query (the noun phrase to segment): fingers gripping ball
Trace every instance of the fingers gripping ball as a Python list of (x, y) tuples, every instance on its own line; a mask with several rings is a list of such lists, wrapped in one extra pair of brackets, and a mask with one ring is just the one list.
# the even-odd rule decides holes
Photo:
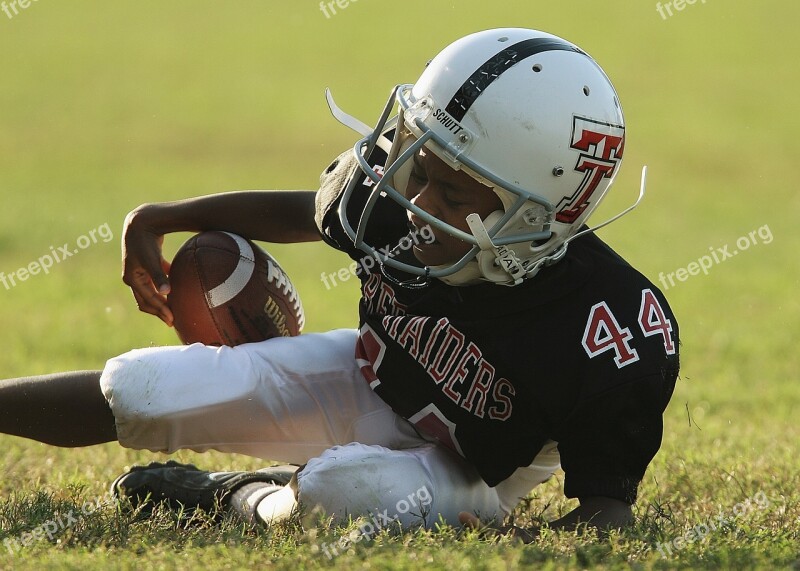
[(179, 249), (172, 263), (169, 277), (171, 288), (167, 301), (174, 315), (174, 326), (181, 341), (186, 344), (198, 342), (208, 345), (223, 345), (234, 346), (244, 343), (262, 341), (273, 337), (299, 335), (304, 325), (304, 313), (300, 299), (288, 276), (270, 255), (254, 243), (239, 236), (225, 232), (211, 231), (194, 235)]

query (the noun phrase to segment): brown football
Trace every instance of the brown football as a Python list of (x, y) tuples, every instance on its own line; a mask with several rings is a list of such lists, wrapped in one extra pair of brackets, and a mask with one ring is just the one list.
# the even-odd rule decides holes
[(172, 261), (169, 277), (171, 289), (167, 302), (173, 313), (176, 332), (184, 344), (199, 342), (208, 345), (223, 345), (234, 346), (245, 343), (261, 341), (275, 337), (300, 335), (304, 324), (304, 314), (300, 299), (288, 276), (271, 256), (256, 244), (237, 235), (218, 231), (208, 231), (195, 235), (182, 245)]

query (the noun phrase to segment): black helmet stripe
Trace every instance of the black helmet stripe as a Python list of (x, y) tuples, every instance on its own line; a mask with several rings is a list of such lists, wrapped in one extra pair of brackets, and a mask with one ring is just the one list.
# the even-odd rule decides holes
[(532, 55), (546, 51), (556, 50), (577, 52), (586, 55), (583, 51), (566, 41), (555, 38), (535, 38), (521, 41), (502, 50), (481, 65), (465, 82), (458, 90), (448, 104), (445, 109), (456, 121), (461, 121), (469, 109), (488, 86), (493, 82), (503, 73), (519, 62)]

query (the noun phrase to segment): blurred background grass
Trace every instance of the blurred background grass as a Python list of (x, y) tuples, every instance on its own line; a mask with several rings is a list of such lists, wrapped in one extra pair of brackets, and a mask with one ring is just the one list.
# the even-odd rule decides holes
[[(771, 486), (775, 493), (797, 481), (800, 309), (798, 304), (797, 219), (800, 203), (794, 171), (799, 152), (796, 111), (800, 78), (795, 31), (800, 5), (788, 0), (695, 3), (663, 20), (654, 3), (625, 1), (550, 3), (409, 0), (396, 4), (378, 0), (358, 0), (328, 19), (314, 1), (243, 0), (225, 4), (204, 0), (37, 1), (11, 19), (0, 13), (0, 224), (0, 271), (8, 273), (108, 222), (115, 240), (98, 244), (9, 290), (0, 286), (0, 378), (84, 367), (100, 368), (107, 357), (135, 347), (176, 343), (174, 333), (140, 312), (120, 280), (119, 241), (123, 216), (137, 204), (236, 189), (315, 188), (319, 171), (355, 138), (329, 116), (322, 92), (329, 85), (341, 107), (373, 123), (394, 83), (412, 82), (430, 57), (452, 40), (475, 30), (498, 26), (538, 27), (577, 42), (600, 62), (620, 92), (628, 127), (627, 156), (615, 188), (594, 219), (595, 224), (634, 200), (641, 164), (650, 166), (649, 194), (640, 209), (599, 234), (653, 280), (767, 224), (775, 238), (665, 291), (682, 325), (683, 372), (666, 417), (665, 445), (648, 475), (643, 493), (688, 494), (693, 478), (706, 483), (697, 496), (714, 497), (716, 488), (703, 475), (729, 483), (732, 472)], [(71, 452), (4, 437), (6, 488), (82, 481), (98, 488), (127, 463), (151, 456), (110, 446)], [(322, 244), (290, 246), (268, 245), (298, 286), (308, 315), (307, 331), (356, 326), (356, 283), (325, 290), (319, 274), (337, 270), (347, 259)], [(169, 256), (186, 237), (174, 235), (166, 242)], [(215, 457), (219, 464), (235, 463), (230, 457)]]

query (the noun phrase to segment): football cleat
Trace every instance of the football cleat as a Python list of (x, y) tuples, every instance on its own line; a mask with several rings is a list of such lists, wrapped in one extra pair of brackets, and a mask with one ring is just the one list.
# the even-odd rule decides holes
[(149, 513), (158, 504), (165, 503), (174, 509), (201, 509), (207, 512), (213, 512), (224, 506), (226, 500), (235, 490), (244, 485), (255, 482), (262, 482), (279, 486), (287, 485), (297, 470), (297, 466), (278, 466), (250, 472), (241, 471), (215, 472), (204, 471), (191, 464), (182, 464), (175, 461), (169, 461), (165, 463), (153, 462), (145, 466), (135, 466), (117, 478), (111, 485), (111, 492), (117, 499), (128, 499), (134, 509), (141, 508), (144, 513)]

